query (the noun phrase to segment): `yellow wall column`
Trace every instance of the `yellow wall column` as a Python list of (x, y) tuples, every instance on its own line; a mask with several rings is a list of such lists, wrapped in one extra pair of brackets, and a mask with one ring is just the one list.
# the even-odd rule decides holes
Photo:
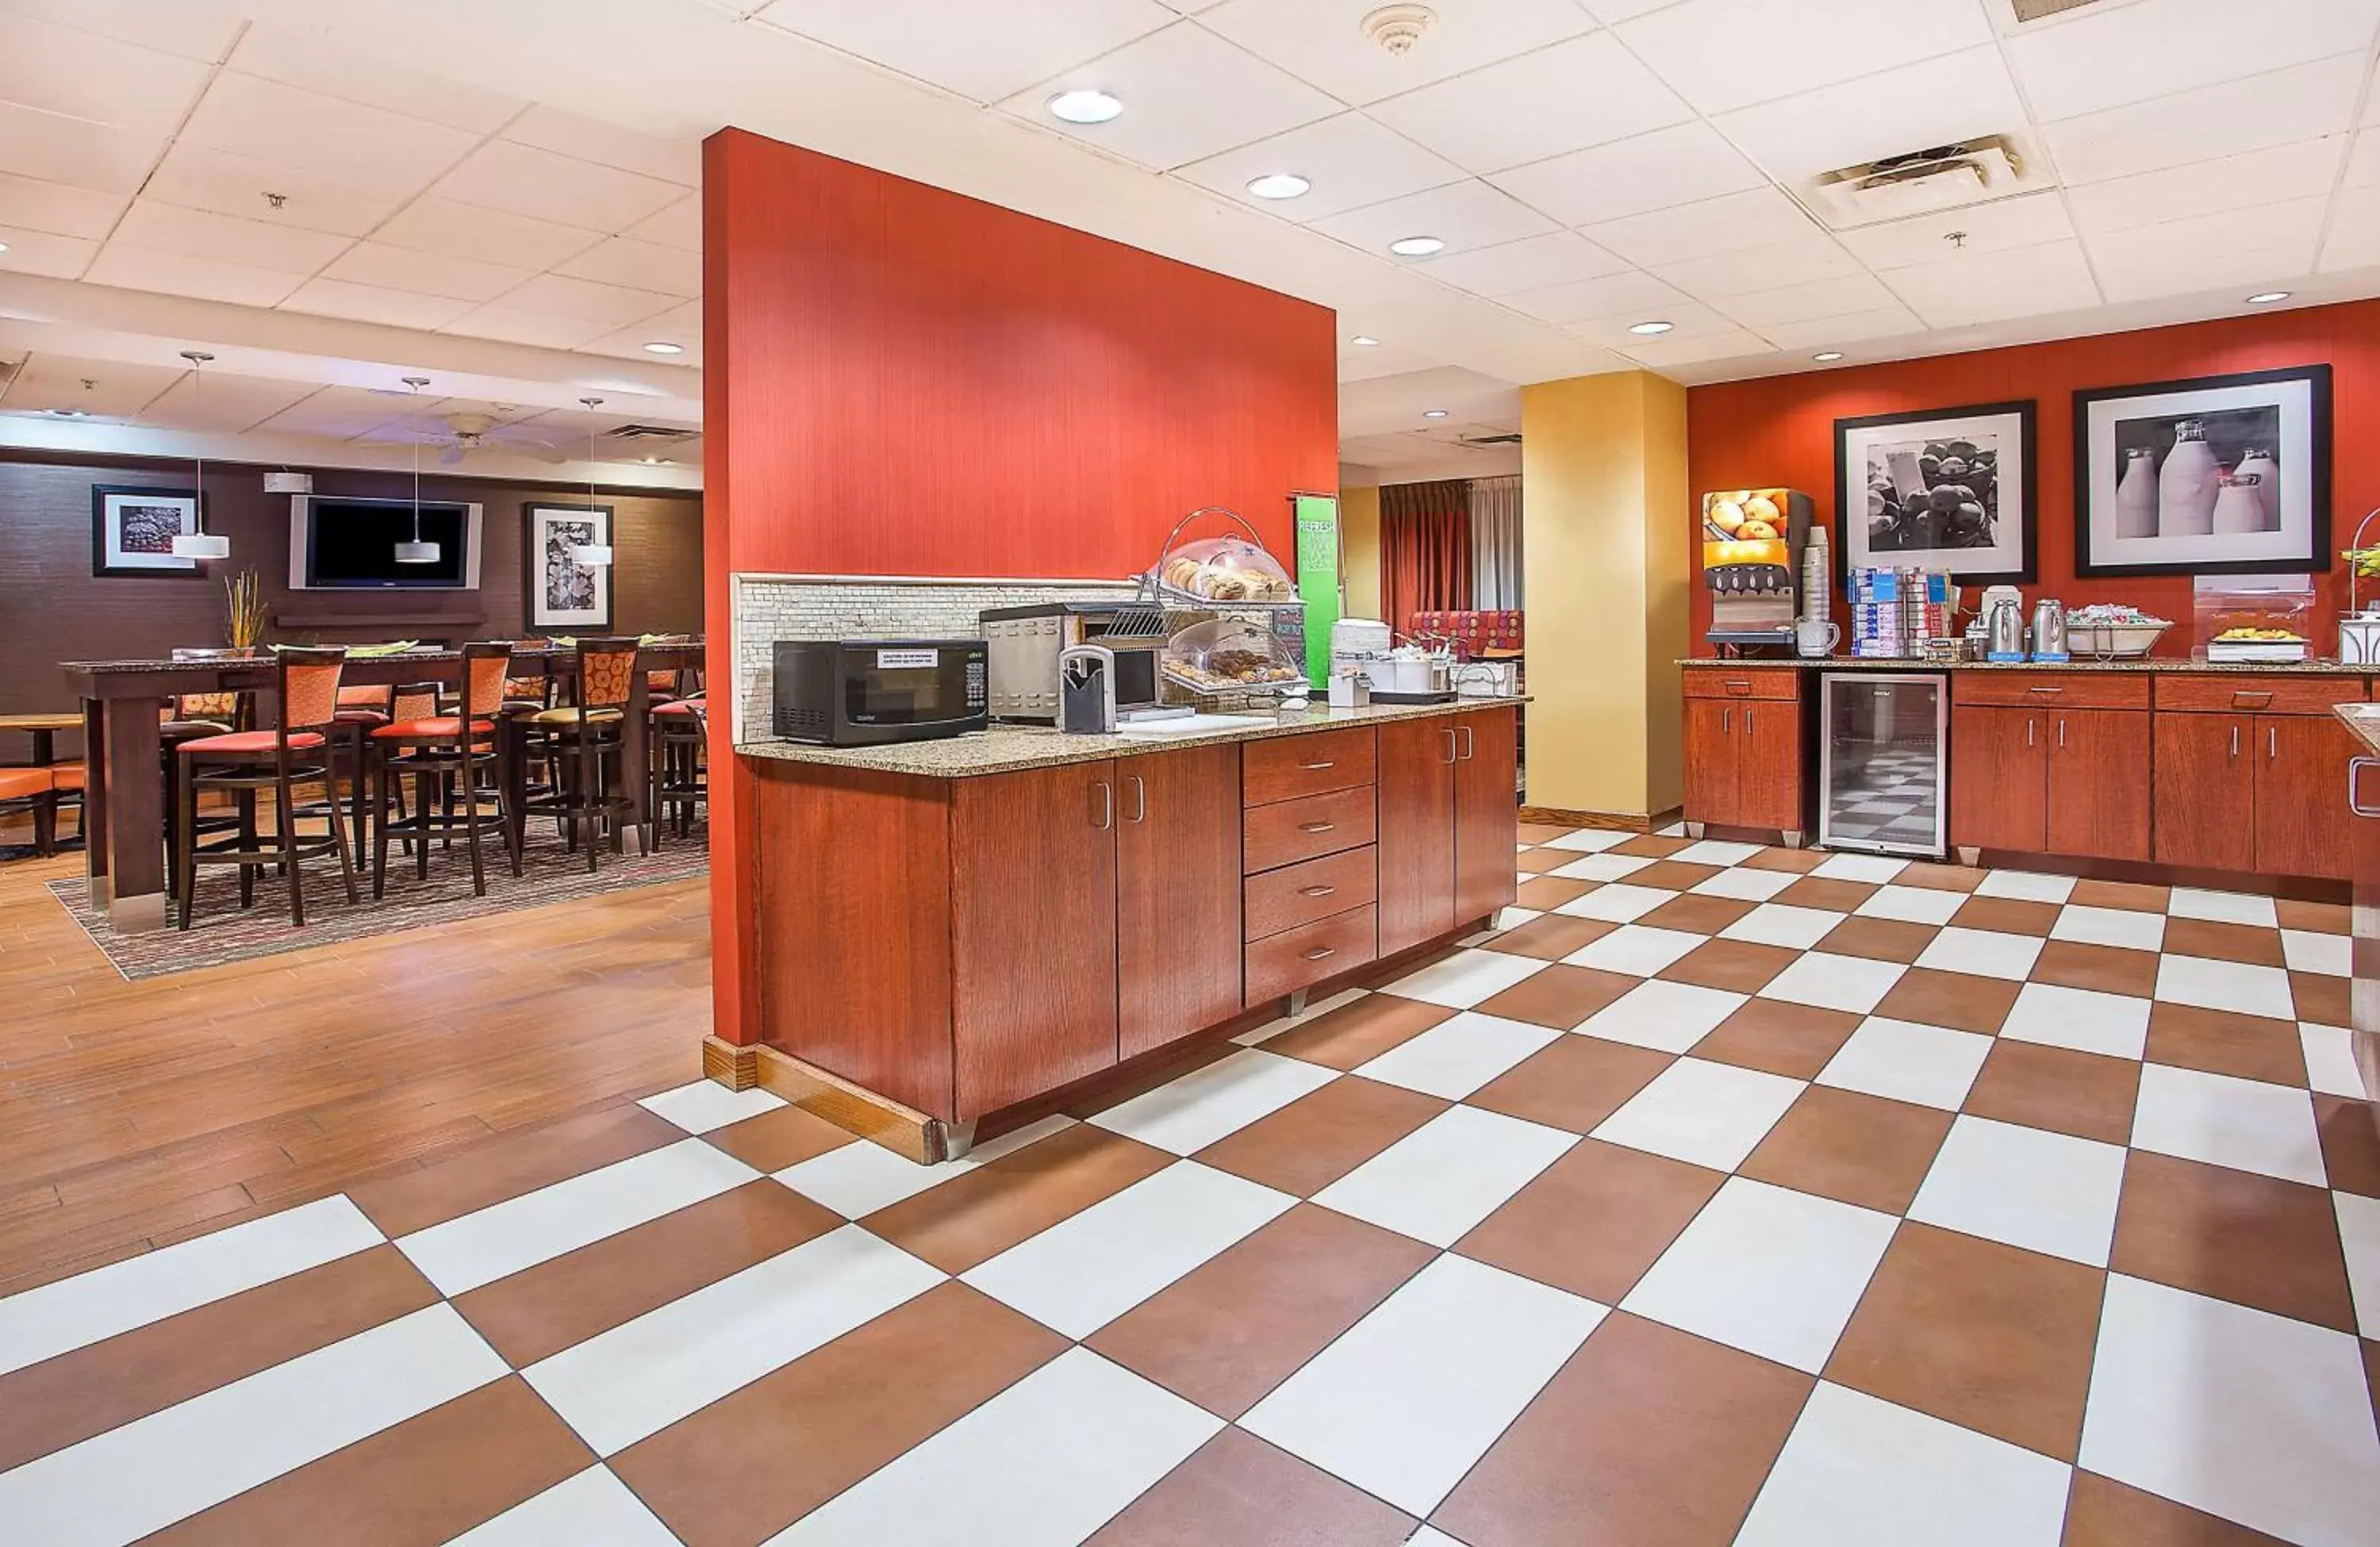
[(1685, 388), (1649, 372), (1628, 372), (1541, 384), (1523, 388), (1524, 560), (1528, 692), (1526, 764), (1527, 806), (1537, 810), (1642, 819), (1671, 810), (1682, 798), (1681, 658), (1687, 651), (1690, 522), (1686, 469)]
[(1343, 593), (1343, 616), (1384, 621), (1382, 590), (1383, 579), (1379, 542), (1379, 489), (1376, 486), (1342, 488), (1340, 514)]

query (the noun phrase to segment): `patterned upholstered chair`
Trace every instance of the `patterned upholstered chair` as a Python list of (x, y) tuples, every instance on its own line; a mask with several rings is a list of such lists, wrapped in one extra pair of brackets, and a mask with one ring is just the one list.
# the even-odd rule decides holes
[[(424, 714), (396, 719), (371, 731), (375, 785), (372, 887), (376, 900), (384, 895), (390, 838), (406, 839), (414, 855), (416, 879), (427, 879), (431, 837), (461, 834), (466, 837), (475, 895), (486, 895), (481, 812), (489, 793), (481, 788), (483, 773), (498, 773), (492, 786), (499, 792), (508, 785), (498, 770), (503, 754), (494, 718), (504, 697), (512, 648), (507, 642), (466, 644), (456, 715)], [(490, 805), (487, 815), (504, 836), (516, 877), (523, 871), (512, 824), (502, 819), (501, 806)], [(412, 815), (404, 814), (400, 787), (408, 775), (414, 780), (415, 798)], [(424, 707), (435, 708), (434, 689)]]
[(615, 849), (623, 846), (621, 831), (637, 804), (627, 794), (630, 771), (624, 768), (625, 731), (640, 643), (632, 637), (580, 638), (575, 641), (574, 702), (540, 711), (527, 719), (530, 754), (551, 759), (559, 771), (558, 787), (545, 796), (525, 798), (524, 812), (552, 814), (561, 820), (573, 847), (584, 844), (589, 871), (598, 869), (601, 842), (608, 828)]

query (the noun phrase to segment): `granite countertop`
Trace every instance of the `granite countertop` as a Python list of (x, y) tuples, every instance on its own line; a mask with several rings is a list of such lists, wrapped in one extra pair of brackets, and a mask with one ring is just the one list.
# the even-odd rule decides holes
[(2215, 663), (2181, 658), (2109, 660), (2079, 658), (2066, 664), (1963, 662), (1937, 663), (1918, 659), (1886, 659), (1829, 656), (1821, 658), (1783, 657), (1742, 659), (1690, 658), (1678, 661), (1681, 667), (1737, 669), (1790, 667), (1822, 670), (1876, 670), (1904, 672), (2141, 672), (2218, 673), (2380, 676), (2380, 665), (2342, 664), (2335, 661), (2316, 660), (2292, 664)]
[(1163, 751), (1169, 749), (1272, 738), (1352, 725), (1425, 718), (1526, 703), (1526, 696), (1459, 699), (1445, 704), (1418, 705), (1375, 704), (1356, 709), (1331, 709), (1318, 703), (1305, 712), (1262, 712), (1232, 716), (1245, 721), (1245, 726), (1179, 736), (1070, 735), (1044, 726), (996, 725), (985, 732), (952, 737), (867, 747), (832, 747), (775, 739), (741, 743), (735, 749), (746, 757), (938, 778), (969, 777)]
[[(2380, 755), (2380, 704), (2341, 704), (2332, 706), (2333, 712), (2374, 755)], [(2350, 788), (2354, 783), (2350, 774)]]

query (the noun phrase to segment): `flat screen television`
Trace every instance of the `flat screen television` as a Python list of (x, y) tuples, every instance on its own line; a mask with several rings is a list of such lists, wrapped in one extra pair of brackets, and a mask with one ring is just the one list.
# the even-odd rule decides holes
[(410, 499), (372, 499), (308, 494), (292, 496), (290, 585), (293, 590), (477, 590), (480, 583), (482, 506), (477, 504), (424, 500), (419, 506), (419, 538), (437, 545), (438, 558), (427, 563), (399, 562), (398, 544), (412, 541), (415, 530), (414, 505)]

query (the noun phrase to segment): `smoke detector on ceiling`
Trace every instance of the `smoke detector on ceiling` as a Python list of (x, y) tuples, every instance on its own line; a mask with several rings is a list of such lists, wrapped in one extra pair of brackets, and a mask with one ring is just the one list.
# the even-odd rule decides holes
[(2019, 191), (2026, 170), (2021, 152), (2005, 137), (1994, 136), (1898, 155), (1826, 174), (1816, 180), (1814, 196), (1836, 227), (1855, 226), (1938, 212)]
[(1402, 56), (1412, 51), (1436, 21), (1435, 13), (1426, 6), (1415, 4), (1399, 4), (1384, 6), (1368, 14), (1362, 19), (1361, 29), (1365, 36), (1394, 55)]

